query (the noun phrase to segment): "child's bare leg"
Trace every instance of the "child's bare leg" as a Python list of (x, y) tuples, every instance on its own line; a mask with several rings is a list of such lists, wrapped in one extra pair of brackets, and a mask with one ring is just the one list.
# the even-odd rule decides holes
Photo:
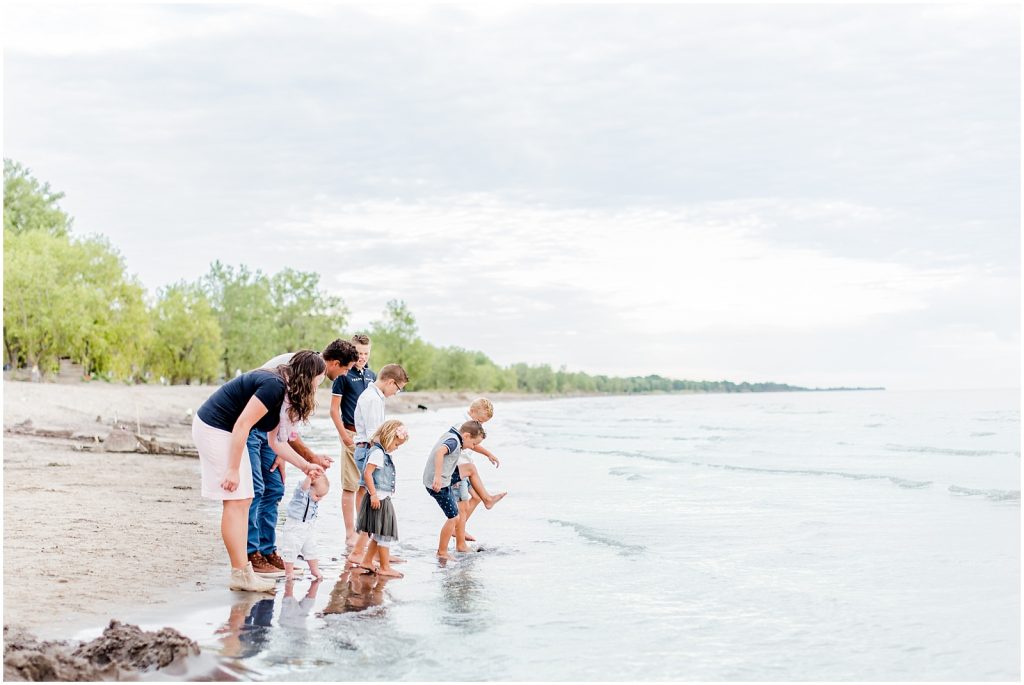
[(369, 535), (365, 532), (360, 532), (351, 552), (346, 559), (354, 563), (358, 563), (361, 561), (369, 543)]
[[(468, 521), (477, 507), (483, 501), (476, 493), (475, 489), (473, 489), (471, 500), (460, 503), (466, 506), (462, 514), (466, 521), (468, 526)], [(467, 540), (471, 540), (469, 535), (467, 532)]]
[(375, 541), (371, 541), (368, 546), (359, 566), (364, 569), (371, 572), (373, 571), (373, 560), (377, 553), (378, 549), (378, 543)]
[[(318, 568), (318, 560), (306, 559), (307, 563), (315, 581), (319, 581), (323, 579), (323, 577)], [(287, 569), (287, 562), (286, 567)]]
[(377, 572), (382, 576), (401, 578), (405, 575), (391, 568), (389, 563), (390, 551), (388, 546), (382, 545), (378, 545), (378, 556), (380, 563), (380, 568)]
[(478, 468), (473, 464), (464, 464), (459, 466), (460, 477), (469, 480), (473, 487), (484, 501), (490, 500), (491, 496), (484, 486)]
[(437, 552), (437, 556), (444, 559), (449, 558), (448, 551), (448, 544), (456, 528), (458, 517), (447, 519), (441, 530), (439, 540), (439, 546)]
[(456, 520), (455, 534), (456, 540), (456, 550), (460, 552), (468, 552), (473, 550), (466, 544), (465, 533), (465, 520), (460, 513), (460, 515)]
[(285, 576), (287, 582), (293, 580), (294, 574), (294, 562), (284, 561), (285, 571)]
[[(464, 522), (468, 521), (468, 506), (471, 500), (469, 501), (459, 501), (458, 506), (460, 514), (460, 519)], [(475, 537), (474, 537), (464, 530), (464, 538), (468, 541), (475, 541)]]
[(502, 492), (492, 495), (488, 492), (484, 486), (478, 470), (474, 465), (470, 465), (470, 469), (468, 477), (476, 494), (478, 494), (484, 504), (486, 509), (490, 509), (498, 502), (506, 496), (507, 492)]

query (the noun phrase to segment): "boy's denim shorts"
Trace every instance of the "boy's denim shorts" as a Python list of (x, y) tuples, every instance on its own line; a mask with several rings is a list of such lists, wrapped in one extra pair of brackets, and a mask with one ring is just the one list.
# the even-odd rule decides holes
[(451, 486), (446, 486), (436, 492), (430, 488), (425, 488), (427, 492), (438, 504), (448, 519), (456, 518), (459, 514), (458, 506), (454, 495)]
[(367, 462), (370, 449), (366, 447), (355, 446), (353, 457), (357, 468), (359, 472), (359, 480), (358, 485), (365, 488), (365, 482), (363, 478), (363, 473), (365, 469)]
[(453, 493), (458, 501), (469, 501), (471, 498), (469, 481), (467, 479), (463, 479), (452, 485)]

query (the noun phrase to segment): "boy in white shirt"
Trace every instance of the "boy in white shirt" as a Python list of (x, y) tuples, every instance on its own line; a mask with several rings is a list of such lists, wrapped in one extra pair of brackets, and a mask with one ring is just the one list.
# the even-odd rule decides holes
[[(355, 445), (354, 458), (360, 474), (359, 489), (357, 493), (356, 511), (361, 510), (363, 498), (367, 495), (363, 477), (371, 438), (385, 420), (385, 399), (401, 392), (409, 381), (408, 375), (400, 365), (388, 364), (380, 369), (376, 380), (359, 396), (354, 413), (356, 432), (354, 438)], [(361, 561), (369, 542), (369, 536), (365, 533), (360, 533), (347, 560), (355, 564)]]

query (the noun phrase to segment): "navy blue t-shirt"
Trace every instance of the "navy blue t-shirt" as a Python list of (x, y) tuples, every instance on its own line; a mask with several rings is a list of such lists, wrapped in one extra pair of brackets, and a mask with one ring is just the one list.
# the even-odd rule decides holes
[(341, 414), (343, 424), (354, 426), (354, 412), (359, 397), (376, 379), (376, 375), (368, 365), (361, 372), (353, 366), (347, 373), (335, 379), (332, 386), (332, 395), (341, 396)]
[(286, 394), (286, 385), (278, 375), (268, 370), (258, 369), (240, 375), (224, 384), (207, 399), (197, 412), (198, 417), (208, 425), (230, 432), (250, 399), (255, 395), (269, 410), (255, 425), (257, 429), (268, 432), (277, 427), (283, 402)]

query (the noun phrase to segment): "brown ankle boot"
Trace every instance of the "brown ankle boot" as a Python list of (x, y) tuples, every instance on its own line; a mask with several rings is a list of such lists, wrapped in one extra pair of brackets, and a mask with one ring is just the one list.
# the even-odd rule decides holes
[(283, 560), (275, 549), (275, 551), (267, 555), (264, 555), (264, 557), (270, 564), (283, 571), (285, 570), (285, 566)]
[(284, 571), (269, 563), (265, 557), (260, 552), (255, 552), (248, 555), (248, 559), (252, 566), (254, 572), (258, 575), (268, 577), (278, 577), (284, 575)]

